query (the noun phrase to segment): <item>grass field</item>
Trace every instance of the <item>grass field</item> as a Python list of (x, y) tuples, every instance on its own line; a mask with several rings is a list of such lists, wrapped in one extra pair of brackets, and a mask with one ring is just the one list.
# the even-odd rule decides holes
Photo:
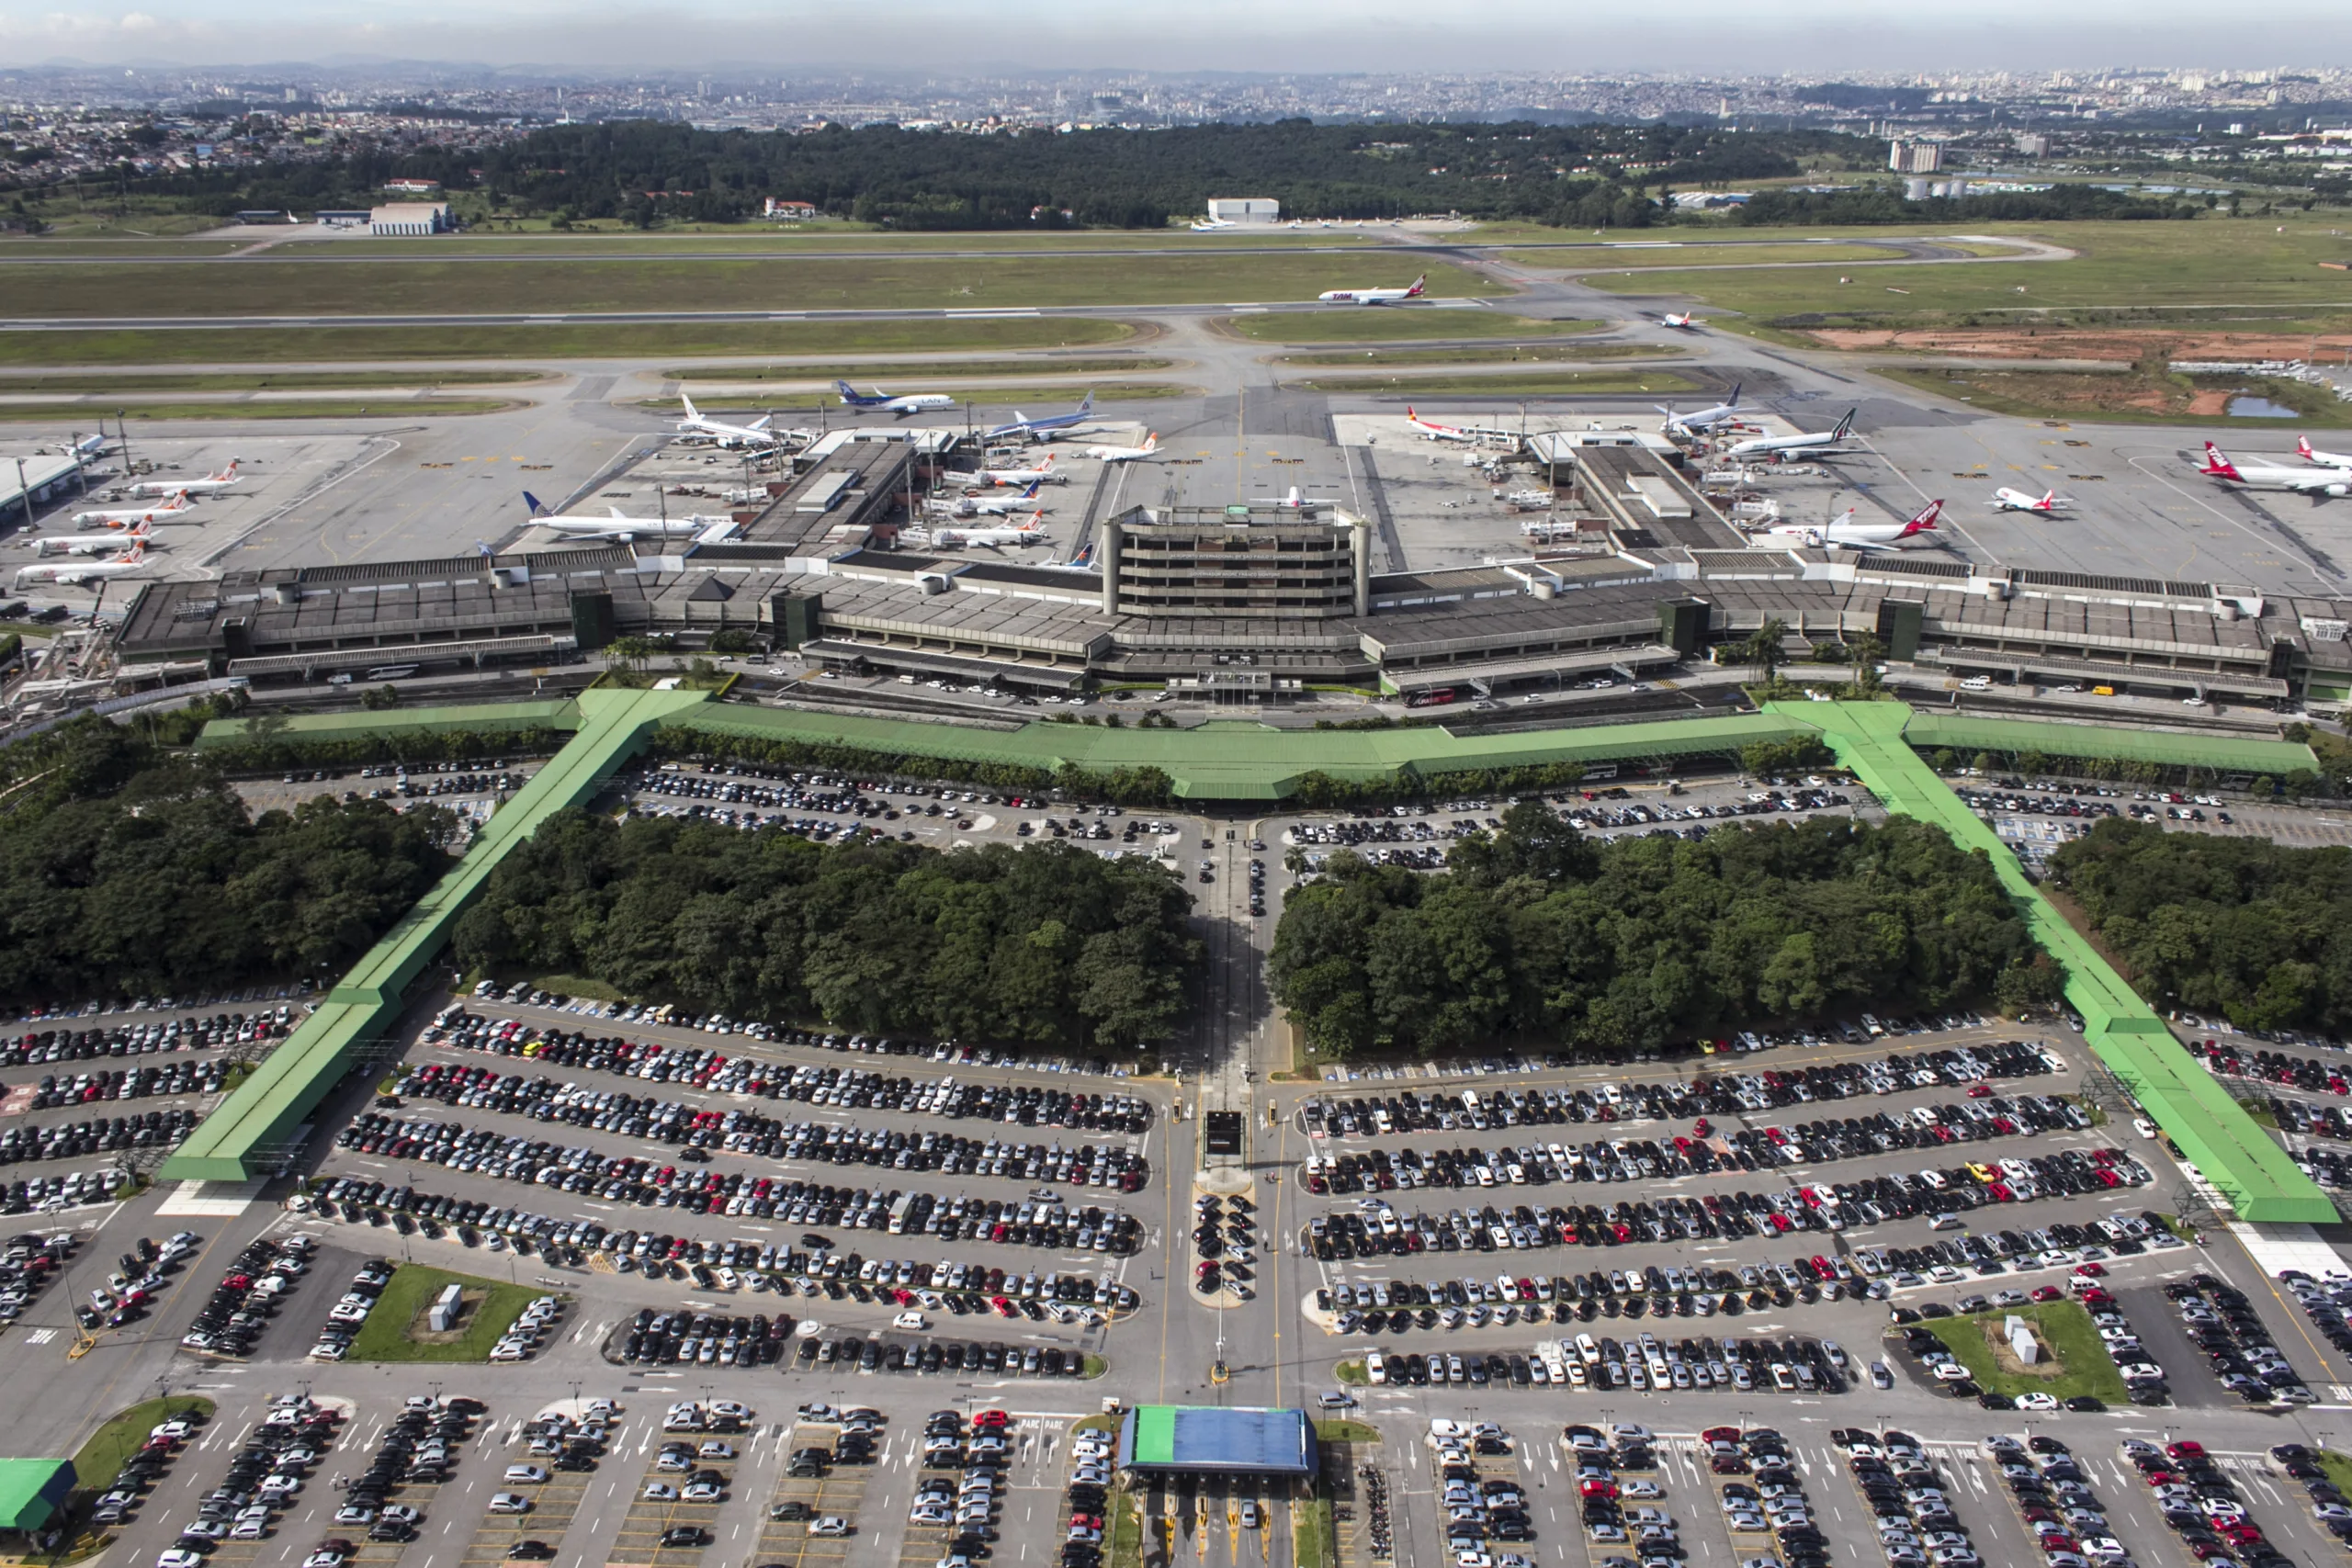
[[(64, 373), (11, 376), (0, 371), (0, 394), (70, 394), (159, 393), (362, 389), (372, 390), (403, 384), (401, 378), (377, 371), (294, 372), (126, 373), (96, 375)], [(520, 367), (514, 370), (435, 369), (410, 379), (409, 385), (438, 387), (532, 384), (552, 378)]]
[(1272, 361), (1278, 365), (1340, 368), (1488, 364), (1567, 363), (1577, 364), (1604, 360), (1671, 359), (1686, 357), (1680, 347), (1627, 344), (1581, 344), (1571, 342), (1503, 345), (1460, 345), (1434, 348), (1321, 352), (1283, 355)]
[(2189, 378), (2151, 374), (2134, 366), (2113, 372), (1984, 368), (1883, 368), (1873, 373), (1994, 412), (2026, 418), (2122, 423), (2177, 424), (2191, 420), (2227, 419), (2192, 407), (2199, 393), (2239, 389), (2300, 411), (2301, 419), (2238, 421), (2245, 428), (2257, 431), (2265, 427), (2352, 429), (2352, 405), (2299, 382), (2261, 379), (2190, 381)]
[(1314, 1423), (1318, 1441), (1328, 1442), (1373, 1443), (1381, 1441), (1377, 1428), (1365, 1422), (1349, 1419), (1318, 1419)]
[(1441, 373), (1406, 377), (1319, 378), (1285, 384), (1295, 389), (1334, 394), (1408, 393), (1419, 396), (1444, 394), (1478, 395), (1590, 395), (1625, 393), (1681, 393), (1698, 389), (1698, 383), (1674, 372), (1607, 369), (1586, 372), (1570, 371), (1522, 374)]
[(1584, 273), (1611, 269), (1733, 265), (1901, 259), (1904, 253), (1893, 246), (1832, 242), (1799, 243), (1764, 243), (1736, 244), (1676, 242), (1669, 246), (1544, 251), (1505, 251), (1501, 259), (1531, 268)]
[(2086, 1310), (2075, 1302), (2052, 1302), (2010, 1310), (2038, 1325), (2042, 1338), (2064, 1370), (2059, 1376), (2046, 1379), (1999, 1372), (1980, 1325), (1988, 1320), (1997, 1323), (2006, 1312), (1927, 1320), (1924, 1325), (1949, 1347), (1984, 1391), (2013, 1394), (2038, 1391), (2063, 1399), (2088, 1393), (2116, 1406), (2128, 1403), (2128, 1392)]
[[(1099, 403), (1106, 404), (1200, 395), (1201, 388), (1167, 382), (1101, 382), (1086, 388), (1079, 384), (1016, 387), (943, 386), (928, 378), (905, 381), (902, 390), (944, 391), (959, 402), (998, 404), (1018, 392), (1034, 399), (1041, 409), (1049, 405), (1058, 411), (1064, 400), (1073, 402), (1091, 389)], [(828, 405), (840, 412), (834, 395), (829, 388), (775, 391), (770, 394), (778, 407)], [(675, 414), (679, 406), (673, 397), (639, 400), (635, 406), (648, 411)], [(710, 383), (714, 400), (745, 396), (722, 378)]]
[(1336, 1541), (1330, 1500), (1320, 1496), (1304, 1501), (1294, 1501), (1291, 1508), (1294, 1524), (1294, 1562), (1300, 1568), (1331, 1568), (1337, 1562)]
[[(235, 316), (521, 313), (695, 310), (987, 309), (1311, 299), (1339, 277), (1329, 257), (1261, 253), (1224, 255), (1046, 255), (972, 259), (902, 254), (858, 258), (704, 260), (641, 258), (600, 265), (527, 261), (486, 265), (456, 260), (377, 260), (334, 264), (261, 259), (203, 265), (125, 263), (0, 266), (11, 312), (46, 318), (163, 315)], [(1501, 293), (1500, 286), (1456, 267), (1438, 263), (1427, 268), (1431, 292), (1444, 297)]]
[(406, 391), (397, 391), (372, 403), (356, 400), (306, 400), (279, 402), (170, 400), (151, 402), (26, 404), (0, 405), (0, 423), (47, 423), (120, 409), (131, 417), (152, 420), (254, 420), (348, 418), (407, 419), (492, 413), (521, 406), (508, 400), (420, 399)]
[(1108, 1550), (1105, 1555), (1109, 1568), (1143, 1568), (1145, 1527), (1139, 1504), (1132, 1494), (1123, 1490), (1111, 1494), (1112, 1511), (1106, 1534)]
[[(1374, 237), (1349, 231), (1275, 231), (1261, 233), (1195, 233), (1188, 230), (1138, 231), (1082, 231), (1055, 233), (981, 231), (911, 234), (831, 224), (805, 228), (747, 231), (741, 227), (660, 232), (479, 232), (437, 237), (430, 242), (430, 251), (470, 254), (547, 256), (670, 255), (683, 252), (792, 255), (829, 253), (915, 255), (978, 252), (1051, 254), (1091, 251), (1197, 250), (1212, 253), (1266, 248), (1296, 249), (1373, 244)], [(415, 259), (421, 248), (413, 240), (305, 236), (275, 248), (309, 253)]]
[(118, 1473), (125, 1461), (144, 1444), (152, 1428), (173, 1416), (193, 1414), (209, 1420), (215, 1412), (214, 1401), (198, 1395), (174, 1395), (139, 1403), (107, 1420), (84, 1442), (73, 1458), (79, 1486), (94, 1490), (103, 1486)]
[[(349, 1360), (380, 1362), (481, 1362), (539, 1291), (412, 1264), (399, 1266), (354, 1341)], [(446, 1342), (422, 1342), (409, 1334), (443, 1288), (455, 1282), (469, 1294), (480, 1290), (487, 1294), (458, 1338)]]
[(552, 324), (536, 325), (112, 330), (0, 333), (0, 366), (60, 366), (398, 362), (446, 360), (653, 358), (674, 355), (817, 355), (845, 352), (991, 350), (1099, 346), (1136, 338), (1136, 325), (1114, 320), (1014, 318), (1011, 319), (734, 323)]
[(1631, 276), (1590, 273), (1584, 281), (1612, 291), (1696, 298), (1717, 309), (1739, 310), (1756, 321), (1799, 327), (1815, 316), (1835, 320), (1973, 317), (1993, 324), (2026, 320), (2030, 311), (2058, 319), (2143, 319), (2189, 307), (2259, 305), (2316, 310), (2352, 310), (2352, 277), (2317, 265), (2352, 256), (2352, 240), (2332, 236), (2324, 220), (2296, 213), (2281, 221), (2213, 219), (2187, 222), (2127, 221), (2039, 226), (2034, 236), (2084, 253), (2068, 261), (1911, 265), (1841, 274), (1833, 266), (1743, 271), (1641, 270)]
[(853, 360), (828, 364), (784, 363), (764, 366), (687, 365), (662, 370), (663, 378), (690, 383), (707, 380), (739, 383), (768, 381), (864, 380), (874, 377), (942, 378), (994, 378), (1046, 375), (1114, 374), (1131, 375), (1168, 369), (1178, 362), (1170, 359), (1141, 356), (1119, 358), (1072, 357), (922, 362)]
[(1591, 331), (1603, 323), (1582, 319), (1549, 321), (1481, 310), (1334, 307), (1330, 311), (1256, 313), (1219, 319), (1214, 324), (1251, 341), (1286, 344), (1408, 342), (1439, 339), (1546, 338)]

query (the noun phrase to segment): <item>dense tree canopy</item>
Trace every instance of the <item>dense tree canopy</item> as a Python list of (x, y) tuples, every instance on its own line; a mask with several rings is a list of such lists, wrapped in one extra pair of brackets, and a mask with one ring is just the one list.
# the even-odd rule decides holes
[(2219, 1013), (2247, 1028), (2312, 1027), (2336, 1033), (2352, 1027), (2352, 850), (2283, 848), (2267, 840), (2166, 832), (2154, 825), (2113, 818), (2099, 822), (2089, 836), (2063, 846), (2050, 860), (2053, 873), (2084, 910), (2108, 950), (2132, 973), (2136, 988), (2154, 1004)]
[(2030, 221), (2195, 218), (2200, 210), (2194, 203), (2140, 197), (2086, 185), (2058, 184), (2044, 191), (1986, 192), (1957, 197), (1906, 198), (1899, 184), (1889, 182), (1826, 192), (1782, 188), (1758, 191), (1732, 215), (1737, 224), (1768, 226), (1880, 224), (1963, 221)]
[(47, 1003), (140, 992), (173, 992), (297, 976), (333, 976), (357, 957), (447, 868), (451, 858), (436, 844), (449, 819), (437, 809), (398, 814), (380, 803), (345, 804), (322, 799), (251, 818), (238, 797), (209, 767), (159, 754), (131, 732), (93, 720), (9, 750), (0, 767), (0, 1005)]
[(1060, 1047), (1131, 1046), (1168, 1038), (1182, 1016), (1182, 974), (1199, 952), (1183, 927), (1192, 899), (1170, 873), (1143, 860), (1108, 860), (1061, 842), (937, 852), (890, 841), (821, 846), (779, 829), (752, 833), (666, 818), (614, 821), (572, 811), (551, 819), (503, 862), (456, 931), (457, 953), (466, 965), (588, 976), (638, 997), (670, 998), (751, 1020), (820, 1016), (851, 1029)]
[(1320, 1050), (1341, 1055), (1385, 1042), (1428, 1053), (1460, 1049), (1499, 1037), (1555, 1040), (1594, 1048), (1652, 1047), (1709, 1037), (1766, 1021), (1798, 1021), (1860, 1008), (1937, 1008), (1994, 994), (2011, 1003), (2048, 998), (2061, 976), (2038, 952), (1984, 857), (1963, 852), (1936, 827), (1900, 818), (1877, 827), (1830, 817), (1763, 828), (1723, 827), (1698, 841), (1657, 836), (1590, 842), (1541, 805), (1514, 807), (1499, 833), (1460, 841), (1444, 874), (1426, 874), (1338, 853), (1323, 878), (1292, 894), (1279, 926), (1269, 971), (1275, 994)]

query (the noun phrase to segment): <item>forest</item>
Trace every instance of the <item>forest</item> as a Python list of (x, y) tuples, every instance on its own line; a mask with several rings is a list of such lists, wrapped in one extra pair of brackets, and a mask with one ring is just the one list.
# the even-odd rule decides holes
[(2049, 860), (2053, 877), (2086, 917), (2103, 946), (2151, 1004), (2225, 1016), (2240, 1027), (2254, 1029), (2312, 1028), (2338, 1034), (2352, 1027), (2352, 848), (2282, 848), (2269, 840), (2165, 832), (2157, 825), (2109, 818), (2086, 837), (2064, 845)]
[(1953, 222), (2016, 222), (2107, 220), (2184, 220), (2197, 218), (2204, 209), (2195, 202), (2143, 197), (2085, 185), (2054, 185), (2043, 191), (1984, 192), (1957, 197), (1907, 198), (1899, 185), (1891, 182), (1859, 186), (1833, 192), (1779, 189), (1760, 191), (1731, 213), (1736, 225), (1799, 226)]
[(0, 752), (0, 1007), (201, 990), (292, 978), (332, 978), (361, 954), (454, 863), (440, 843), (451, 822), (437, 807), (398, 815), (382, 804), (321, 800), (254, 817), (212, 767), (162, 752), (135, 731), (92, 719)]
[(554, 817), (502, 863), (455, 930), (455, 954), (470, 970), (589, 976), (632, 997), (669, 1000), (743, 1019), (823, 1019), (850, 1029), (1063, 1049), (1133, 1048), (1168, 1039), (1184, 1017), (1183, 976), (1201, 955), (1184, 926), (1193, 899), (1171, 874), (1142, 860), (1108, 860), (1061, 842), (939, 852), (892, 841), (820, 845), (777, 828), (756, 833), (665, 818), (615, 820), (574, 811)]
[(188, 197), (214, 211), (367, 205), (392, 176), (437, 178), (449, 192), (481, 192), (499, 213), (559, 220), (739, 221), (759, 216), (764, 197), (808, 201), (827, 215), (910, 230), (991, 230), (1081, 227), (1154, 228), (1203, 215), (1209, 197), (1275, 197), (1288, 218), (1380, 218), (1430, 212), (1584, 226), (1641, 226), (1662, 215), (1641, 189), (1793, 176), (1804, 156), (1883, 159), (1878, 144), (1820, 130), (1744, 132), (1718, 127), (1497, 124), (1328, 125), (1295, 119), (1261, 123), (996, 134), (830, 126), (811, 133), (699, 130), (673, 121), (612, 121), (549, 126), (505, 145), (184, 173), (125, 188)]
[(1514, 806), (1498, 832), (1458, 840), (1442, 874), (1370, 864), (1344, 851), (1286, 901), (1268, 968), (1272, 991), (1319, 1053), (1341, 1056), (1380, 1047), (1431, 1055), (1508, 1038), (1602, 1053), (1685, 1044), (1743, 1028), (1820, 1019), (1868, 1009), (1904, 1011), (1991, 1000), (2015, 1008), (2054, 998), (2064, 975), (2035, 945), (1985, 858), (1964, 852), (1933, 825), (1899, 818), (1876, 826), (1831, 817), (1767, 827), (1723, 827), (1698, 840), (1635, 836), (1601, 843), (1584, 837), (1538, 802)]

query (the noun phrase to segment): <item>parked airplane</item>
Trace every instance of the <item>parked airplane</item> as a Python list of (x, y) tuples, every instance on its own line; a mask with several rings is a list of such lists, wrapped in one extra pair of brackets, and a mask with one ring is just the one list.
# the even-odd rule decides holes
[(1037, 564), (1047, 570), (1072, 571), (1091, 571), (1095, 570), (1092, 561), (1092, 546), (1091, 543), (1067, 562), (1046, 562)]
[(124, 532), (109, 531), (92, 534), (65, 535), (37, 537), (33, 542), (35, 555), (45, 556), (54, 553), (75, 555), (119, 554), (141, 545), (150, 538), (154, 525), (143, 522)]
[(1067, 484), (1069, 476), (1053, 468), (1054, 457), (1050, 452), (1042, 463), (1029, 467), (1001, 468), (982, 468), (972, 472), (952, 473), (943, 476), (946, 482), (972, 486), (1004, 486), (1018, 485), (1033, 487), (1042, 483)]
[(2352, 468), (2352, 454), (2337, 454), (2315, 450), (2312, 447), (2307, 436), (2299, 436), (2297, 451), (2299, 456), (2312, 463), (2336, 468)]
[(986, 434), (990, 440), (1013, 436), (1023, 436), (1032, 439), (1041, 439), (1043, 433), (1067, 431), (1093, 420), (1092, 395), (1091, 389), (1072, 412), (1032, 420), (1016, 409), (1014, 422), (993, 428)]
[(1371, 305), (1393, 304), (1421, 298), (1424, 292), (1426, 278), (1425, 273), (1405, 288), (1377, 288), (1363, 289), (1338, 289), (1325, 291), (1318, 295), (1318, 302)]
[(591, 538), (627, 542), (640, 535), (661, 537), (692, 537), (730, 519), (703, 515), (645, 518), (628, 516), (617, 508), (610, 508), (606, 516), (592, 514), (554, 514), (527, 490), (522, 494), (529, 509), (531, 524), (566, 537)]
[(701, 415), (686, 394), (682, 391), (681, 400), (685, 414), (675, 425), (679, 433), (709, 436), (723, 447), (756, 446), (765, 447), (775, 446), (780, 437), (772, 428), (773, 415), (763, 415), (748, 425), (732, 423)]
[(1662, 315), (1659, 319), (1662, 325), (1669, 328), (1689, 331), (1695, 330), (1704, 323), (1690, 312), (1675, 313), (1669, 312)]
[(1331, 496), (1310, 496), (1303, 494), (1299, 487), (1293, 485), (1283, 496), (1251, 497), (1251, 504), (1298, 512), (1304, 515), (1310, 515), (1321, 507), (1336, 505), (1338, 498)]
[(1431, 441), (1465, 442), (1498, 442), (1515, 445), (1521, 440), (1521, 433), (1497, 427), (1473, 426), (1453, 426), (1420, 419), (1409, 404), (1408, 410), (1408, 426)]
[(155, 497), (167, 497), (176, 493), (195, 494), (217, 492), (233, 487), (238, 481), (237, 468), (241, 459), (232, 457), (222, 470), (194, 479), (144, 480), (129, 487), (130, 494)]
[(2335, 497), (2352, 496), (2352, 468), (2330, 467), (2293, 468), (2234, 463), (2211, 441), (2205, 443), (2206, 463), (2199, 473), (2235, 483), (2265, 488), (2276, 488), (2316, 496)]
[(1042, 533), (1042, 517), (1033, 516), (1029, 523), (1017, 526), (1011, 525), (979, 528), (938, 528), (931, 531), (930, 539), (933, 547), (965, 546), (994, 548), (1048, 544), (1052, 542)]
[(1901, 541), (1934, 531), (1943, 501), (1938, 499), (1905, 523), (1856, 524), (1852, 509), (1825, 525), (1783, 525), (1750, 535), (1750, 547), (1777, 548), (1805, 547), (1883, 553), (1899, 547)]
[(130, 508), (89, 510), (74, 513), (69, 521), (76, 527), (99, 526), (120, 529), (144, 523), (158, 523), (182, 520), (193, 508), (194, 501), (184, 493), (175, 493), (167, 503)]
[(1033, 481), (1016, 494), (1006, 496), (968, 496), (928, 501), (925, 507), (934, 514), (957, 517), (1010, 515), (1021, 512), (1043, 512), (1046, 508), (1036, 501), (1039, 482)]
[(1724, 404), (1679, 415), (1671, 405), (1654, 407), (1666, 416), (1664, 427), (1668, 432), (1679, 431), (1689, 434), (1703, 433), (1719, 424), (1734, 421), (1740, 412), (1741, 383), (1736, 382)]
[(2071, 502), (2055, 496), (2054, 490), (2039, 498), (2009, 487), (1999, 487), (1990, 503), (1995, 510), (2050, 513), (2072, 505)]
[(108, 561), (73, 560), (53, 565), (31, 564), (18, 568), (13, 586), (19, 589), (28, 582), (81, 586), (138, 572), (150, 563), (141, 540), (127, 554)]
[(1757, 437), (1736, 443), (1722, 451), (1721, 457), (1735, 458), (1760, 456), (1779, 456), (1795, 453), (1825, 451), (1841, 446), (1851, 433), (1858, 408), (1849, 408), (1831, 431), (1782, 437)]
[(877, 387), (872, 395), (859, 394), (846, 380), (836, 380), (836, 387), (843, 405), (863, 411), (887, 412), (902, 418), (910, 413), (956, 407), (956, 399), (945, 394), (909, 394), (890, 396)]
[(1209, 219), (1194, 220), (1189, 225), (1193, 231), (1203, 232), (1216, 231), (1237, 227), (1233, 220)]
[(65, 441), (57, 444), (60, 455), (87, 458), (92, 458), (107, 455), (110, 449), (107, 444), (107, 438), (102, 432), (86, 436), (76, 434)]
[(1159, 451), (1156, 433), (1148, 433), (1145, 444), (1139, 446), (1099, 446), (1087, 448), (1083, 455), (1091, 459), (1107, 463), (1114, 463), (1153, 459)]

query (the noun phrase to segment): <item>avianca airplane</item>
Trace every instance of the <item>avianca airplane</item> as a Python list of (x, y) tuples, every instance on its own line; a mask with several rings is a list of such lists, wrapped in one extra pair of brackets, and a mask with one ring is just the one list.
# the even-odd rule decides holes
[(2258, 487), (2277, 488), (2316, 496), (2334, 497), (2352, 496), (2352, 468), (2325, 467), (2300, 468), (2235, 464), (2211, 441), (2205, 443), (2206, 462), (2199, 472), (2229, 482)]
[(1087, 448), (1083, 455), (1091, 459), (1106, 463), (1116, 463), (1154, 459), (1158, 451), (1157, 434), (1148, 432), (1146, 442), (1140, 446), (1098, 446)]
[(232, 457), (222, 470), (194, 479), (147, 480), (130, 486), (130, 494), (166, 498), (176, 493), (207, 493), (227, 490), (238, 482), (238, 465), (241, 459)]
[(1934, 531), (1943, 501), (1938, 499), (1903, 524), (1860, 524), (1853, 521), (1855, 513), (1850, 509), (1826, 525), (1783, 525), (1752, 534), (1748, 542), (1752, 547), (1787, 548), (1795, 547), (1879, 553), (1899, 548), (1901, 541)]
[(118, 554), (144, 544), (153, 533), (153, 524), (141, 522), (127, 531), (45, 536), (36, 538), (33, 542), (36, 555), (42, 556), (57, 553), (75, 555)]
[(149, 524), (178, 520), (193, 509), (193, 501), (183, 493), (176, 493), (167, 504), (122, 509), (84, 511), (72, 515), (70, 521), (75, 527), (98, 526), (119, 529), (144, 523)]
[(140, 571), (149, 563), (142, 540), (127, 554), (107, 562), (70, 561), (53, 565), (32, 564), (20, 567), (16, 573), (15, 585), (19, 588), (29, 582), (83, 585)]
[(1756, 456), (1777, 456), (1803, 452), (1826, 450), (1840, 446), (1851, 433), (1858, 409), (1849, 409), (1831, 431), (1784, 437), (1758, 437), (1736, 443), (1723, 451), (1722, 457), (1736, 458)]
[(1726, 403), (1684, 414), (1678, 414), (1671, 405), (1653, 407), (1665, 415), (1665, 428), (1669, 431), (1678, 430), (1694, 434), (1707, 431), (1717, 425), (1736, 419), (1740, 412), (1742, 383), (1736, 382)]
[(1704, 324), (1690, 312), (1677, 313), (1669, 312), (1659, 317), (1662, 325), (1670, 328), (1688, 331), (1694, 330)]
[(2352, 454), (2343, 455), (2319, 451), (2312, 448), (2307, 436), (2299, 436), (2297, 451), (2300, 456), (2312, 463), (2337, 468), (2352, 468)]
[(1005, 526), (970, 529), (941, 528), (931, 531), (931, 544), (939, 547), (960, 546), (999, 548), (1007, 546), (1046, 545), (1051, 542), (1043, 533), (1041, 517), (1033, 516), (1029, 523), (1017, 526)]
[(688, 396), (682, 392), (681, 399), (685, 416), (675, 426), (683, 434), (699, 434), (712, 437), (720, 446), (774, 446), (779, 436), (771, 429), (773, 415), (763, 415), (748, 425), (730, 423), (700, 415)]
[(1371, 305), (1392, 304), (1422, 298), (1427, 278), (1425, 274), (1405, 288), (1377, 288), (1363, 289), (1339, 289), (1325, 291), (1318, 295), (1318, 302)]
[(2071, 502), (2055, 496), (2054, 490), (2039, 498), (2009, 487), (1997, 488), (1990, 505), (1996, 511), (2052, 513), (2060, 509), (2071, 506)]
[(859, 394), (846, 380), (837, 380), (836, 387), (843, 404), (855, 409), (889, 412), (900, 418), (913, 412), (954, 408), (956, 400), (947, 394), (910, 394), (890, 396), (877, 387), (872, 395)]
[(1476, 434), (1469, 430), (1419, 419), (1413, 408), (1408, 404), (1408, 426), (1430, 440), (1465, 442), (1476, 440)]

